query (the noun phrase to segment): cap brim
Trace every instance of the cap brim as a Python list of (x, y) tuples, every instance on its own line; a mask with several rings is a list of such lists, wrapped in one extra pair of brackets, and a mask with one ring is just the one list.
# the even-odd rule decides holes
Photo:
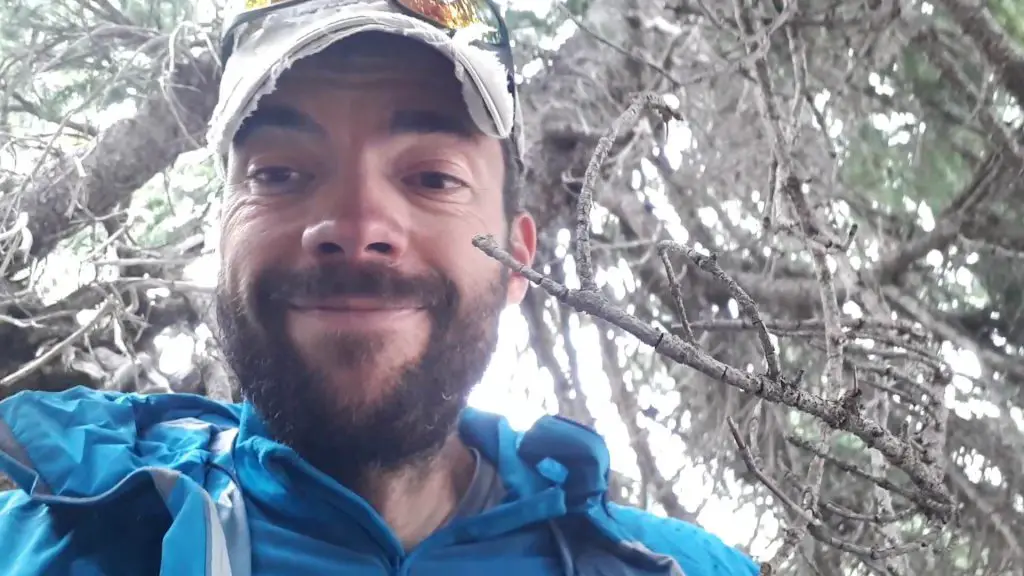
[(269, 21), (235, 49), (225, 66), (220, 86), (220, 94), (207, 137), (208, 146), (219, 155), (226, 154), (233, 136), (243, 122), (255, 109), (260, 97), (272, 91), (279, 76), (296, 61), (320, 52), (332, 44), (360, 33), (373, 31), (389, 33), (418, 40), (439, 51), (453, 62), (456, 76), (462, 82), (464, 99), (471, 115), (481, 131), (497, 138), (512, 137), (516, 115), (505, 68), (494, 53), (469, 44), (456, 34), (454, 38), (432, 25), (401, 13), (362, 9), (350, 6), (334, 12), (322, 11), (312, 14)]

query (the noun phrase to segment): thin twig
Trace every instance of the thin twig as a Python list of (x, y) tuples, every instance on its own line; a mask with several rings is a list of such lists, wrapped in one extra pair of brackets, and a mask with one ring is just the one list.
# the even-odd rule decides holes
[(679, 316), (680, 321), (679, 330), (682, 334), (683, 339), (692, 344), (696, 344), (696, 340), (688, 319), (683, 298), (682, 290), (669, 257), (669, 248), (659, 244), (658, 249), (658, 253), (663, 263), (668, 280), (671, 294)]
[(0, 380), (0, 388), (8, 387), (38, 370), (60, 353), (79, 339), (95, 326), (98, 322), (109, 314), (115, 308), (115, 300), (108, 298), (103, 306), (93, 318), (70, 335), (38, 357), (22, 366), (17, 370)]
[(677, 113), (665, 104), (661, 96), (651, 93), (644, 93), (635, 96), (629, 107), (614, 121), (610, 130), (600, 140), (585, 172), (583, 185), (578, 197), (576, 225), (576, 247), (577, 271), (582, 289), (586, 291), (598, 291), (594, 275), (590, 242), (591, 226), (590, 214), (595, 195), (595, 190), (600, 173), (613, 144), (623, 129), (634, 124), (643, 110), (652, 109), (664, 117), (678, 117)]
[(730, 293), (737, 302), (740, 308), (751, 320), (757, 332), (761, 347), (766, 361), (768, 378), (776, 381), (781, 373), (780, 363), (778, 356), (756, 304), (746, 291), (718, 265), (716, 256), (704, 256), (685, 244), (669, 241), (663, 241), (658, 243), (659, 251), (669, 251), (681, 253), (701, 269), (710, 274), (727, 287)]
[(792, 500), (758, 467), (750, 450), (744, 441), (732, 417), (727, 417), (726, 420), (731, 433), (741, 455), (749, 471), (757, 477), (778, 499), (809, 524), (820, 524), (820, 520), (807, 513), (804, 507)]
[(838, 401), (825, 399), (793, 386), (789, 380), (774, 381), (763, 375), (753, 374), (729, 366), (672, 334), (668, 334), (614, 306), (601, 293), (571, 289), (522, 264), (500, 246), (492, 235), (477, 235), (472, 242), (475, 247), (579, 312), (602, 318), (637, 338), (672, 360), (695, 369), (707, 376), (774, 403), (790, 406), (820, 419), (833, 428), (853, 433), (868, 446), (881, 452), (891, 464), (902, 469), (927, 498), (931, 509), (937, 514), (950, 514), (949, 495), (940, 475), (902, 440), (873, 420), (860, 413), (851, 414)]

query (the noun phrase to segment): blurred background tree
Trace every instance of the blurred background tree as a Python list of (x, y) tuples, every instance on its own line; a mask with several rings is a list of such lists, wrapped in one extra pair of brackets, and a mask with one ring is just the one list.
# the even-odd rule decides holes
[[(501, 346), (472, 403), (505, 414), (521, 429), (543, 413), (558, 413), (595, 427), (608, 438), (613, 457), (612, 498), (701, 525), (785, 574), (1020, 574), (1024, 569), (1024, 119), (1024, 4), (1016, 0), (574, 0), (506, 2), (518, 54), (527, 127), (527, 204), (542, 226), (536, 269), (571, 288), (581, 288), (575, 249), (577, 198), (593, 196), (589, 238), (597, 286), (607, 302), (736, 371), (729, 379), (687, 367), (599, 317), (581, 313), (538, 288), (503, 318)], [(219, 182), (214, 163), (202, 146), (220, 72), (214, 49), (223, 7), (213, 0), (0, 0), (0, 399), (22, 390), (58, 390), (77, 385), (140, 392), (194, 392), (237, 401), (237, 389), (218, 358), (209, 298), (216, 281)], [(853, 414), (880, 424), (923, 468), (870, 448), (857, 418), (826, 427), (794, 399), (799, 393), (829, 400), (829, 414)], [(770, 364), (736, 287), (753, 298), (779, 362), (788, 397), (742, 390), (736, 378), (763, 378)], [(616, 136), (590, 187), (583, 178), (600, 139), (639, 93), (657, 94), (667, 106), (662, 115), (646, 111)], [(667, 274), (657, 241), (685, 243), (736, 282), (733, 288), (708, 274), (708, 261), (664, 254), (676, 272)], [(924, 492), (924, 473), (933, 474), (942, 494)]]

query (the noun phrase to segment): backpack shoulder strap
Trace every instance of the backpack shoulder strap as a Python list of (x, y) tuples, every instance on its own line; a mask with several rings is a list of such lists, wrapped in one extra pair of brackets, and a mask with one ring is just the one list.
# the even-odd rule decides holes
[(214, 435), (209, 446), (210, 454), (205, 487), (216, 505), (217, 512), (225, 537), (225, 542), (233, 576), (251, 576), (251, 546), (246, 507), (240, 482), (236, 473), (233, 455), (239, 427), (220, 429)]

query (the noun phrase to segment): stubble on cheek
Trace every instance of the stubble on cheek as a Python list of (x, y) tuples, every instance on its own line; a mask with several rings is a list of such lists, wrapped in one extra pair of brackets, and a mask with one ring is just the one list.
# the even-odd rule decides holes
[(249, 231), (247, 214), (251, 210), (246, 210), (245, 200), (237, 195), (241, 192), (228, 191), (224, 209), (221, 215), (219, 249), (221, 258), (220, 271), (220, 281), (224, 290), (228, 293), (236, 297), (240, 296), (240, 290), (241, 278), (244, 277), (247, 266), (247, 252), (251, 251), (244, 249)]
[(254, 321), (255, 301), (254, 284), (266, 269), (293, 265), (298, 258), (296, 251), (301, 250), (301, 229), (296, 236), (294, 227), (281, 217), (281, 211), (267, 205), (259, 199), (238, 191), (236, 196), (228, 198), (222, 215), (220, 231), (221, 279), (222, 287), (234, 298), (245, 313)]

